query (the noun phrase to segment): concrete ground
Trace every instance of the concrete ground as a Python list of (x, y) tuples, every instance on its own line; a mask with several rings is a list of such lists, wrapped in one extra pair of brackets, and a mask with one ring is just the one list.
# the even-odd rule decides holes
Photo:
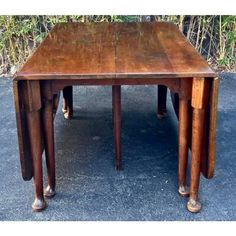
[(122, 86), (122, 148), (123, 170), (118, 172), (114, 168), (113, 134), (111, 116), (111, 87), (74, 87), (74, 118), (68, 121), (64, 119), (60, 110), (56, 118), (55, 125), (56, 165), (57, 194), (53, 199), (47, 200), (48, 206), (44, 212), (34, 213), (30, 210), (34, 195), (32, 181), (24, 182), (21, 177), (12, 90), (12, 78), (0, 78), (0, 175), (0, 220), (140, 220), (153, 220), (157, 221), (170, 220), (236, 220), (236, 88), (236, 74), (222, 74), (219, 95), (216, 164), (215, 176), (211, 181), (201, 177), (199, 198), (203, 206), (201, 213), (191, 214), (186, 209), (187, 199), (179, 196), (177, 192), (177, 123), (168, 95), (168, 104), (169, 116), (163, 120), (156, 120), (156, 86)]

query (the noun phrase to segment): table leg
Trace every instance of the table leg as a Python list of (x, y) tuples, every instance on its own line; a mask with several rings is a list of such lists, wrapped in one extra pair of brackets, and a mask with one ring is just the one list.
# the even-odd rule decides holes
[(31, 154), (33, 162), (33, 174), (35, 193), (35, 199), (32, 205), (33, 211), (39, 211), (43, 210), (46, 206), (46, 203), (44, 199), (43, 190), (43, 181), (42, 160), (42, 153), (41, 132), (41, 123), (40, 110), (37, 111), (27, 112), (26, 116), (28, 129)]
[(158, 88), (158, 95), (157, 112), (157, 118), (160, 119), (164, 118), (166, 116), (167, 112), (166, 105), (167, 91), (167, 87), (163, 85), (159, 85), (157, 86)]
[(193, 78), (192, 93), (191, 106), (192, 104), (192, 138), (191, 149), (192, 153), (191, 162), (190, 185), (190, 195), (189, 200), (187, 204), (187, 209), (191, 212), (199, 212), (201, 209), (201, 205), (198, 199), (198, 193), (200, 177), (200, 167), (202, 151), (203, 143), (204, 126), (205, 118), (205, 109), (208, 102), (209, 90), (209, 79), (205, 78)]
[(70, 119), (73, 115), (73, 88), (72, 86), (68, 86), (63, 89), (63, 104), (62, 111), (64, 114), (64, 118), (66, 119)]
[(45, 101), (43, 107), (42, 113), (43, 117), (43, 129), (44, 133), (45, 149), (46, 162), (48, 179), (48, 184), (44, 192), (44, 196), (50, 198), (54, 196), (55, 194), (55, 161), (54, 140), (54, 136), (53, 115), (53, 99), (51, 99)]
[(53, 114), (56, 115), (57, 110), (59, 102), (60, 97), (60, 93), (59, 93), (53, 96)]
[(120, 116), (121, 110), (121, 86), (119, 85), (114, 85), (113, 87), (112, 85), (112, 90), (113, 96), (112, 94), (113, 102), (113, 116), (114, 134), (115, 153), (115, 166), (117, 170), (120, 170), (121, 168), (121, 114)]
[(190, 122), (189, 99), (179, 97), (179, 122), (178, 143), (178, 149), (179, 147), (178, 154), (178, 191), (181, 196), (188, 196), (189, 194), (189, 188), (186, 184), (186, 175), (188, 156), (188, 150), (189, 130)]
[(188, 202), (187, 207), (190, 212), (199, 212), (201, 208), (201, 204), (198, 200), (198, 192), (200, 176), (200, 163), (201, 159), (202, 141), (204, 125), (205, 110), (203, 109), (199, 109), (193, 108), (192, 119), (192, 150), (191, 167), (190, 188), (190, 197)]
[(116, 86), (112, 86), (112, 117), (113, 127), (114, 125), (114, 96), (115, 92), (114, 89), (115, 91), (114, 87)]

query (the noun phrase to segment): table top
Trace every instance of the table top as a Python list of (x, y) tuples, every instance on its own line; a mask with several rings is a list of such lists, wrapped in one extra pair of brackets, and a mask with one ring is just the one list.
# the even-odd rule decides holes
[(40, 45), (15, 76), (16, 79), (22, 79), (22, 77), (27, 80), (42, 79), (63, 79), (78, 78), (82, 79), (117, 78), (167, 78), (212, 77), (216, 76), (205, 60), (198, 53), (179, 30), (177, 26), (171, 23), (164, 22), (114, 23), (103, 22), (101, 23), (61, 23), (56, 25)]

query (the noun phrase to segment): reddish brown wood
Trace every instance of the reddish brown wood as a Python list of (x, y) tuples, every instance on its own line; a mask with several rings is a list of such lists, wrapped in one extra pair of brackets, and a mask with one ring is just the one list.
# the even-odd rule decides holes
[(213, 177), (214, 173), (215, 161), (216, 139), (216, 135), (217, 115), (217, 105), (218, 95), (219, 79), (217, 78), (212, 78), (211, 80), (211, 84), (210, 95), (209, 93), (210, 100), (207, 107), (207, 116), (205, 128), (205, 134), (206, 138), (205, 139), (206, 141), (204, 145), (205, 148), (204, 148), (201, 161), (201, 171), (204, 176), (205, 177), (209, 179)]
[(77, 78), (91, 79), (96, 78), (147, 78), (169, 78), (178, 77), (182, 78), (189, 77), (215, 77), (215, 73), (211, 70), (205, 60), (197, 53), (195, 49), (180, 32), (177, 26), (171, 23), (161, 22), (118, 23), (105, 23), (66, 23), (57, 24), (33, 55), (16, 75), (22, 76), (26, 79), (34, 79), (39, 76), (43, 79), (49, 76), (53, 79), (66, 79), (68, 75), (76, 79)]
[(195, 108), (200, 109), (205, 108), (207, 103), (208, 103), (209, 94), (209, 90), (210, 80), (209, 78), (193, 78), (192, 91), (192, 96), (191, 105)]
[[(35, 190), (35, 199), (32, 205), (33, 210), (35, 211), (39, 211), (45, 208), (46, 206), (43, 195), (43, 189), (42, 156), (42, 146), (41, 139), (42, 141), (41, 130), (41, 123), (40, 110), (36, 109), (37, 108), (30, 105), (28, 105), (27, 109), (26, 114), (27, 125), (29, 138), (30, 152), (32, 158), (33, 168), (33, 174)], [(31, 87), (31, 83), (25, 83), (24, 90), (28, 92), (23, 93), (25, 94), (24, 99), (25, 104), (32, 104), (26, 99), (29, 99), (25, 96), (28, 95), (32, 94)]]
[(212, 178), (214, 174), (215, 161), (216, 143), (216, 137), (217, 117), (217, 111), (218, 99), (219, 79), (217, 78), (213, 78), (212, 80), (212, 84), (210, 96), (210, 110), (209, 129), (209, 137), (207, 141), (208, 143), (208, 158), (207, 165), (208, 169), (207, 174), (207, 178)]
[(165, 117), (167, 113), (166, 105), (167, 91), (167, 87), (162, 85), (158, 85), (158, 96), (157, 111), (157, 115), (158, 119), (161, 119)]
[(42, 112), (43, 123), (43, 127), (45, 146), (45, 151), (46, 161), (48, 180), (48, 184), (44, 192), (44, 196), (50, 198), (54, 196), (55, 194), (55, 161), (54, 140), (54, 135), (53, 114), (53, 96), (51, 87), (51, 83), (50, 81), (46, 81), (44, 82), (43, 82), (41, 87), (43, 103)]
[(115, 98), (114, 97), (115, 91), (114, 90), (114, 86), (112, 86), (112, 117), (113, 127), (114, 125), (114, 102)]
[(190, 102), (187, 98), (180, 97), (179, 102), (179, 121), (178, 142), (178, 148), (179, 146), (178, 155), (179, 160), (178, 165), (178, 183), (179, 187), (178, 190), (180, 195), (183, 196), (188, 196), (189, 194), (189, 188), (186, 183), (186, 174), (187, 168), (188, 154), (189, 138), (190, 118), (190, 110), (189, 112), (190, 105), (189, 107)]
[(29, 141), (29, 148), (32, 161), (33, 173), (34, 184), (35, 192), (35, 199), (32, 205), (33, 211), (41, 211), (46, 207), (46, 203), (44, 199), (43, 192), (43, 182), (42, 159), (42, 147), (43, 147), (42, 143), (41, 122), (41, 107), (42, 105), (40, 89), (40, 85), (39, 81), (24, 81), (22, 85), (23, 99), (23, 103), (25, 108), (26, 114), (26, 124), (28, 133)]
[(31, 154), (32, 159), (33, 163), (33, 173), (35, 192), (35, 199), (32, 205), (33, 212), (34, 211), (39, 211), (43, 210), (46, 206), (46, 203), (44, 199), (43, 192), (43, 181), (42, 160), (42, 153), (41, 132), (41, 124), (40, 111), (35, 111), (31, 112), (27, 112), (27, 125), (29, 132), (29, 138)]
[[(102, 85), (100, 86), (107, 85), (105, 86), (120, 85), (159, 85), (164, 84), (173, 91), (178, 92), (179, 92), (181, 88), (180, 85), (180, 79), (178, 78), (142, 78), (136, 79), (134, 78), (124, 79), (121, 78), (117, 79), (72, 79), (71, 77), (67, 77), (65, 80), (59, 79), (61, 80), (52, 80), (53, 88), (53, 93), (56, 93), (61, 90), (65, 87), (68, 86), (81, 85), (85, 86), (96, 85)], [(39, 77), (36, 79), (40, 79)]]
[(191, 148), (192, 154), (191, 163), (190, 186), (190, 195), (189, 200), (187, 206), (188, 210), (192, 212), (199, 212), (201, 208), (201, 204), (198, 200), (198, 192), (200, 176), (200, 169), (201, 163), (204, 144), (204, 139), (206, 139), (206, 134), (204, 133), (205, 121), (206, 119), (205, 114), (205, 110), (209, 101), (208, 97), (209, 97), (210, 78), (193, 78), (192, 89), (192, 93), (191, 104), (193, 108), (192, 115), (192, 136), (191, 143), (192, 141)]
[(117, 85), (118, 86), (113, 86), (112, 90), (113, 94), (113, 117), (114, 131), (114, 135), (115, 153), (115, 167), (117, 170), (121, 170), (121, 129), (121, 90), (121, 86)]
[(64, 118), (66, 119), (70, 119), (73, 115), (73, 88), (72, 86), (68, 86), (63, 89), (63, 104), (62, 111), (64, 114)]
[(53, 114), (55, 118), (55, 116), (58, 108), (60, 97), (60, 93), (56, 94), (54, 94), (53, 97)]
[[(40, 146), (41, 129), (39, 120), (43, 103), (43, 124), (48, 130), (44, 132), (47, 137), (45, 141), (50, 157), (53, 153), (52, 144), (52, 105), (41, 98), (40, 88), (47, 79), (51, 85), (51, 93), (56, 94), (65, 87), (76, 85), (113, 85), (113, 103), (114, 109), (113, 113), (116, 157), (116, 167), (121, 168), (121, 149), (120, 142), (121, 138), (120, 103), (120, 85), (143, 85), (148, 84), (163, 85), (180, 94), (184, 99), (191, 98), (191, 103), (195, 114), (193, 118), (192, 136), (193, 140), (192, 145), (191, 191), (189, 210), (196, 211), (194, 204), (197, 200), (198, 183), (200, 170), (198, 165), (202, 150), (202, 129), (204, 117), (201, 113), (209, 103), (207, 96), (209, 89), (209, 81), (216, 76), (207, 64), (180, 32), (174, 24), (162, 22), (142, 23), (107, 23), (72, 23), (56, 25), (36, 51), (27, 61), (20, 71), (16, 73), (14, 81), (18, 81), (16, 95), (16, 109), (17, 115), (18, 133), (21, 155), (25, 162), (27, 155), (27, 136), (29, 140), (33, 164), (36, 193), (36, 199), (40, 199), (42, 209), (44, 201), (41, 195), (42, 175), (41, 171)], [(181, 162), (181, 182), (184, 178), (184, 174), (186, 155), (186, 124), (181, 121), (186, 119), (186, 105), (182, 103), (180, 129), (184, 136), (180, 151), (183, 155)], [(214, 139), (215, 126), (213, 124), (210, 138)], [(31, 129), (34, 122), (35, 136)], [(24, 88), (18, 85), (24, 82)], [(35, 152), (34, 144), (38, 147)], [(198, 132), (196, 127), (201, 128)], [(25, 113), (27, 118), (23, 117)]]
[[(219, 79), (217, 78), (212, 78), (211, 81), (210, 91), (209, 96), (210, 96), (210, 100), (206, 108), (206, 119), (204, 127), (204, 135), (203, 139), (204, 143), (202, 152), (201, 161), (201, 171), (204, 177), (209, 179), (213, 177), (214, 173), (215, 164), (215, 160), (216, 138), (216, 132), (217, 110), (217, 103), (218, 93)], [(177, 116), (178, 118), (179, 108), (179, 95), (176, 93), (171, 92), (171, 98), (174, 109)], [(189, 137), (189, 146), (191, 143), (191, 134)], [(191, 111), (190, 114), (191, 116)]]
[(192, 152), (191, 163), (190, 187), (190, 195), (189, 200), (187, 206), (188, 210), (192, 212), (199, 212), (201, 209), (201, 204), (198, 200), (198, 192), (200, 176), (200, 171), (201, 153), (203, 142), (202, 137), (203, 139), (204, 118), (205, 114), (205, 110), (201, 109), (193, 108), (192, 119), (192, 143), (191, 147)]
[(22, 92), (23, 94), (23, 82), (14, 80), (13, 83), (13, 89), (15, 108), (17, 130), (19, 149), (19, 153), (21, 166), (21, 170), (22, 176), (25, 181), (28, 181), (32, 179), (33, 175), (32, 159), (31, 158), (29, 146), (29, 138), (27, 126), (26, 115), (23, 99)]

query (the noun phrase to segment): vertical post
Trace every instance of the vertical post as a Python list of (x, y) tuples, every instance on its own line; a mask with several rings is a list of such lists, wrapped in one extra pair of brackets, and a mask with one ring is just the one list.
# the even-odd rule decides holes
[(60, 93), (56, 94), (54, 94), (53, 97), (53, 114), (55, 117), (57, 110), (60, 98)]
[(44, 199), (43, 192), (43, 181), (42, 158), (42, 144), (41, 121), (41, 103), (40, 86), (39, 81), (25, 81), (23, 85), (23, 97), (24, 105), (26, 112), (26, 118), (29, 138), (30, 152), (32, 158), (33, 172), (34, 185), (35, 193), (35, 199), (32, 205), (33, 211), (41, 211), (46, 207), (46, 203)]
[(63, 89), (63, 104), (62, 111), (64, 114), (64, 118), (66, 119), (70, 119), (73, 115), (73, 88), (72, 86), (68, 86)]
[(179, 122), (178, 143), (178, 191), (181, 196), (188, 196), (189, 194), (189, 188), (186, 184), (186, 176), (188, 157), (189, 134), (190, 122), (190, 108), (189, 110), (190, 105), (189, 100), (181, 96), (179, 98)]
[(203, 141), (202, 143), (203, 134), (204, 122), (205, 110), (203, 109), (199, 109), (193, 108), (192, 121), (192, 154), (191, 165), (190, 186), (190, 195), (189, 200), (187, 206), (188, 210), (192, 212), (199, 212), (201, 209), (201, 204), (198, 200), (198, 193), (200, 177), (200, 169), (201, 155), (202, 147)]
[(121, 86), (119, 85), (115, 85), (113, 86), (112, 87), (112, 91), (113, 95), (112, 96), (113, 100), (112, 105), (113, 103), (113, 117), (114, 131), (114, 135), (115, 153), (115, 168), (118, 170), (122, 169), (121, 168), (121, 114), (120, 116), (121, 110)]
[(43, 121), (43, 126), (44, 138), (45, 148), (46, 164), (47, 168), (48, 184), (44, 192), (44, 196), (50, 198), (54, 196), (55, 194), (55, 160), (54, 139), (54, 135), (53, 114), (53, 96), (51, 86), (51, 82), (49, 81), (44, 81), (43, 80), (41, 89), (42, 93), (43, 103), (42, 115)]
[(164, 118), (166, 116), (167, 112), (166, 105), (167, 91), (167, 87), (163, 85), (158, 85), (157, 88), (158, 95), (157, 110), (157, 118), (160, 119)]
[(198, 200), (198, 194), (200, 175), (200, 168), (201, 158), (203, 143), (203, 136), (205, 117), (205, 108), (207, 103), (209, 90), (209, 86), (208, 79), (204, 78), (193, 78), (192, 92), (192, 96), (191, 103), (193, 112), (192, 113), (192, 144), (191, 148), (192, 154), (191, 162), (190, 185), (190, 195), (189, 200), (187, 204), (187, 209), (191, 212), (199, 212), (201, 209), (201, 204)]
[(114, 97), (115, 91), (114, 92), (115, 88), (114, 87), (116, 86), (112, 86), (112, 121), (114, 126), (114, 99), (115, 101)]

